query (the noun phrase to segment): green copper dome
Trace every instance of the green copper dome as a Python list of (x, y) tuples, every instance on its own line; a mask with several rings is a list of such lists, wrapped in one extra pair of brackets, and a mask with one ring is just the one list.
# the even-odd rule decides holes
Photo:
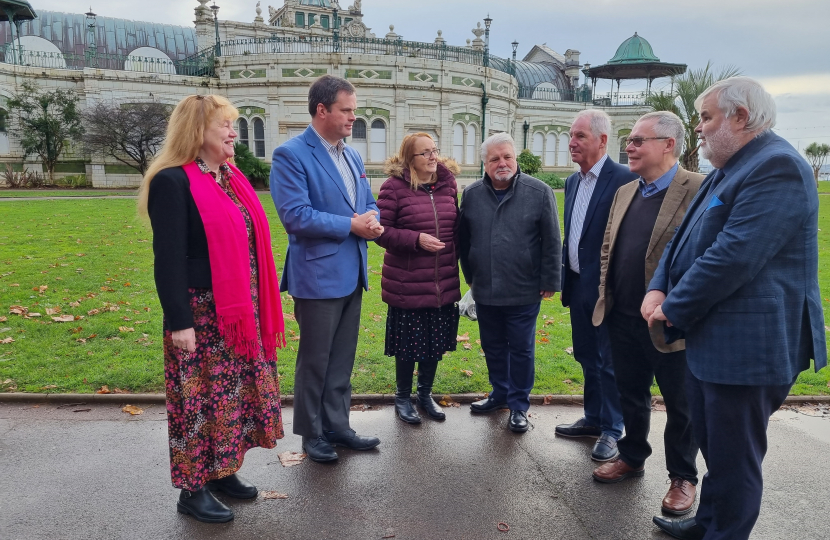
[(314, 6), (328, 8), (332, 8), (330, 0), (300, 0), (298, 4), (305, 6)]
[(631, 64), (649, 62), (659, 62), (659, 58), (654, 55), (652, 48), (648, 41), (641, 37), (635, 32), (634, 36), (630, 37), (620, 45), (612, 59), (608, 61), (608, 64)]

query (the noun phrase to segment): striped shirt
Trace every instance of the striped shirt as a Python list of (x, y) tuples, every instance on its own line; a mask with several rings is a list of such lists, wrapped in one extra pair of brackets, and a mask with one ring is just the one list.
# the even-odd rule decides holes
[(356, 205), (356, 181), (345, 157), (345, 144), (342, 139), (337, 141), (337, 145), (332, 145), (317, 132), (312, 125), (311, 127), (314, 132), (320, 139), (330, 157), (337, 168), (344, 183), (353, 207)]
[(607, 153), (586, 173), (578, 172), (579, 183), (575, 195), (575, 201), (573, 205), (571, 219), (568, 242), (569, 266), (572, 271), (579, 273), (580, 271), (578, 254), (579, 250), (579, 243), (581, 238), (583, 226), (589, 204), (597, 182), (598, 176), (608, 157)]

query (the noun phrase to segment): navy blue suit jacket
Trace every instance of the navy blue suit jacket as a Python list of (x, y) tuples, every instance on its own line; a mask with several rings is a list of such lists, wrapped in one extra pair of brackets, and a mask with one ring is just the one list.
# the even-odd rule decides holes
[(673, 326), (666, 329), (667, 341), (685, 336), (688, 367), (698, 379), (713, 383), (743, 385), (782, 385), (791, 383), (813, 357), (817, 370), (827, 364), (824, 322), (818, 279), (818, 196), (812, 172), (807, 163), (790, 144), (771, 131), (754, 138), (734, 155), (723, 168), (724, 177), (712, 187), (717, 170), (707, 176), (671, 243), (666, 248), (649, 287), (668, 293), (661, 309)]
[[(580, 285), (587, 288), (585, 298), (589, 301), (591, 306), (595, 305), (599, 296), (600, 268), (600, 254), (611, 206), (618, 188), (638, 177), (627, 168), (613, 161), (609, 156), (601, 170), (587, 209), (579, 243)], [(570, 298), (568, 269), (570, 268), (568, 251), (572, 213), (579, 183), (579, 172), (568, 176), (565, 186), (564, 230), (561, 281), (562, 279), (561, 298), (564, 306), (570, 306)]]
[(359, 153), (350, 147), (345, 147), (345, 156), (356, 182), (356, 204), (352, 204), (346, 187), (337, 167), (318, 136), (309, 125), (304, 133), (289, 140), (274, 150), (270, 178), (270, 189), (279, 217), (290, 237), (280, 289), (296, 297), (306, 299), (322, 299), (341, 298), (353, 293), (359, 282), (368, 290), (367, 265), (367, 241), (351, 233), (351, 219), (354, 213), (362, 214), (370, 210), (378, 211)]

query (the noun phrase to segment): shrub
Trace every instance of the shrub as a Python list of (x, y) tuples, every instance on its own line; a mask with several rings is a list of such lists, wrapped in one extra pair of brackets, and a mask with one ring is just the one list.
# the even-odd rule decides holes
[(522, 172), (529, 175), (534, 176), (541, 169), (542, 165), (541, 158), (531, 153), (529, 149), (523, 149), (517, 158), (518, 163)]
[(253, 186), (256, 181), (261, 181), (267, 188), (269, 184), (270, 166), (255, 157), (246, 144), (234, 143), (234, 150), (235, 152), (234, 161), (236, 165), (248, 179)]
[(45, 177), (37, 172), (26, 170), (18, 172), (14, 171), (11, 164), (6, 164), (6, 168), (2, 175), (7, 187), (12, 188), (38, 188), (42, 187), (46, 184)]
[(76, 175), (69, 175), (64, 177), (61, 183), (67, 186), (67, 187), (78, 188), (88, 187), (90, 185), (85, 174), (80, 174)]
[(564, 180), (554, 173), (550, 172), (540, 172), (534, 175), (534, 176), (548, 185), (553, 189), (563, 189), (565, 184)]

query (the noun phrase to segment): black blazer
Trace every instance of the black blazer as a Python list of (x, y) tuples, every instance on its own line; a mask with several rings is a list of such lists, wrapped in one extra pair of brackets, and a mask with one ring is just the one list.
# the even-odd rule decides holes
[(166, 327), (172, 331), (194, 327), (194, 321), (189, 299), (188, 288), (195, 287), (211, 288), (212, 284), (207, 241), (201, 216), (190, 191), (189, 179), (181, 166), (161, 170), (150, 182), (148, 198), (148, 209), (153, 232), (154, 274), (157, 291), (166, 320)]
[[(580, 286), (585, 288), (586, 298), (590, 306), (594, 306), (599, 296), (600, 266), (600, 254), (612, 202), (619, 187), (639, 177), (625, 166), (614, 162), (609, 156), (599, 173), (596, 185), (588, 206), (579, 243)], [(561, 297), (563, 305), (567, 307), (570, 303), (569, 261), (568, 246), (572, 213), (579, 182), (579, 172), (569, 175), (565, 185), (564, 233), (563, 241), (562, 270), (562, 289)]]

